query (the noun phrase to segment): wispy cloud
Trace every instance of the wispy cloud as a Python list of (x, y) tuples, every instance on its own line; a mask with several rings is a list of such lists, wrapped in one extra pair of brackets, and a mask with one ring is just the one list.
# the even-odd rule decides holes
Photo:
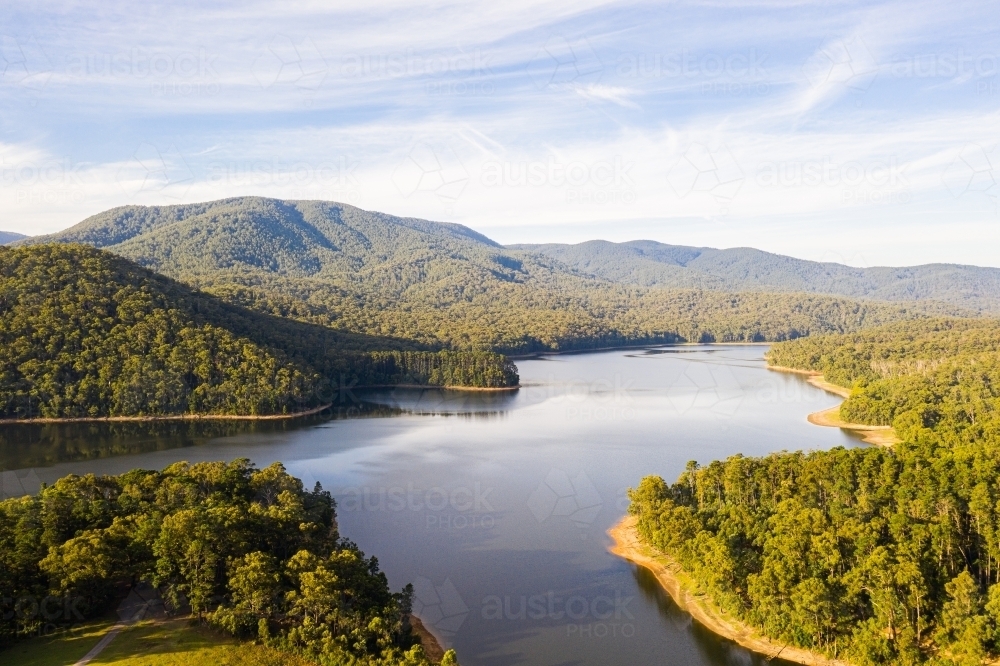
[[(53, 231), (113, 205), (204, 200), (241, 194), (334, 199), (388, 212), (463, 222), (507, 241), (635, 234), (702, 244), (748, 244), (818, 257), (831, 250), (849, 256), (853, 245), (884, 239), (871, 229), (918, 228), (935, 239), (948, 224), (976, 230), (975, 251), (987, 263), (1000, 247), (993, 179), (1000, 181), (995, 146), (1000, 138), (1000, 41), (989, 6), (974, 2), (855, 2), (727, 2), (660, 5), (636, 2), (536, 3), (335, 4), (317, 2), (112, 5), (101, 10), (56, 2), (13, 2), (0, 46), (0, 227), (31, 233)], [(945, 242), (888, 247), (900, 262), (961, 257)]]

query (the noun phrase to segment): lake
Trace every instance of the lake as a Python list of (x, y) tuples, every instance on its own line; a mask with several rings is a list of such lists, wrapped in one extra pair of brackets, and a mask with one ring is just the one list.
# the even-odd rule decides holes
[(648, 573), (608, 553), (606, 530), (626, 512), (626, 490), (651, 473), (673, 482), (691, 459), (703, 464), (738, 453), (754, 456), (782, 450), (864, 446), (843, 431), (808, 424), (806, 414), (836, 405), (839, 399), (811, 386), (800, 376), (767, 371), (761, 346), (673, 346), (518, 360), (522, 389), (507, 393), (399, 389), (356, 393), (356, 405), (332, 418), (317, 418), (295, 423), (13, 426), (0, 430), (1, 492), (10, 497), (70, 473), (119, 473), (138, 467), (159, 469), (173, 462), (249, 458), (261, 467), (278, 460), (310, 487), (320, 481), (337, 499), (341, 533), (378, 558), (393, 588), (415, 584), (414, 610), (465, 665), (642, 664), (706, 665), (765, 664), (766, 660), (701, 628), (673, 604)]

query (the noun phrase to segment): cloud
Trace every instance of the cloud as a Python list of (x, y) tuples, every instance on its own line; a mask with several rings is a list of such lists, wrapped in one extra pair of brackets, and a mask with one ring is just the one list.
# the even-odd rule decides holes
[[(802, 250), (831, 241), (824, 230), (837, 226), (847, 238), (874, 223), (887, 227), (938, 218), (975, 227), (990, 213), (985, 196), (951, 197), (959, 167), (942, 176), (967, 144), (988, 148), (1000, 140), (999, 91), (979, 75), (906, 76), (889, 65), (924, 56), (987, 58), (1000, 53), (1000, 38), (989, 30), (990, 8), (974, 3), (841, 2), (833, 13), (816, 3), (746, 3), (713, 2), (711, 8), (624, 2), (466, 4), (446, 1), (419, 7), (400, 2), (372, 6), (258, 2), (235, 4), (148, 5), (126, 12), (20, 1), (2, 32), (4, 132), (0, 210), (6, 225), (28, 233), (53, 230), (115, 205), (194, 201), (246, 194), (339, 200), (390, 213), (456, 221), (514, 238), (543, 226), (567, 235), (642, 228), (662, 240), (744, 238), (746, 244), (784, 246), (800, 229), (791, 220), (809, 219), (816, 228)], [(677, 163), (700, 164), (703, 153), (721, 161), (698, 166), (690, 188), (669, 177)], [(995, 253), (1000, 240), (986, 234), (976, 246)]]
[(640, 109), (639, 105), (629, 99), (637, 92), (624, 87), (609, 86), (594, 83), (575, 88), (575, 92), (585, 99), (595, 101), (604, 101), (611, 102), (620, 106), (632, 109)]

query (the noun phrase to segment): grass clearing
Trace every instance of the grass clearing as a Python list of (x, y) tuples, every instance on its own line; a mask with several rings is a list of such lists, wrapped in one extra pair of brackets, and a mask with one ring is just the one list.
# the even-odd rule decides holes
[(84, 656), (116, 622), (117, 618), (109, 616), (77, 625), (71, 629), (48, 635), (27, 639), (5, 650), (0, 652), (0, 661), (5, 666), (56, 666), (62, 664), (73, 664)]
[[(89, 663), (94, 666), (309, 666), (312, 664), (295, 656), (258, 645), (242, 644), (207, 627), (194, 625), (186, 618), (163, 621), (143, 621), (121, 632), (109, 646)], [(84, 656), (114, 624), (115, 619), (109, 618), (84, 625), (73, 632), (45, 638), (30, 639), (0, 653), (0, 661), (5, 666), (70, 666)]]

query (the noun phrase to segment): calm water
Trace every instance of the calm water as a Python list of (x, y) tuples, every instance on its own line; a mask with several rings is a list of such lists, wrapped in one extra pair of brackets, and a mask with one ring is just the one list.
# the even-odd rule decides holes
[(262, 467), (278, 459), (310, 486), (318, 480), (338, 499), (341, 533), (377, 557), (395, 589), (413, 581), (416, 588), (415, 610), (444, 642), (456, 648), (463, 664), (668, 664), (685, 665), (762, 664), (766, 661), (704, 630), (673, 604), (649, 574), (607, 553), (606, 530), (626, 512), (626, 489), (650, 473), (674, 481), (690, 459), (705, 463), (737, 453), (760, 455), (774, 451), (860, 445), (840, 430), (809, 425), (806, 414), (836, 404), (837, 399), (792, 376), (766, 371), (761, 346), (698, 346), (560, 356), (518, 362), (523, 389), (511, 394), (400, 390), (358, 395), (364, 404), (346, 417), (300, 424), (133, 426), (17, 427), (0, 431), (1, 490), (9, 495), (70, 473), (120, 473), (136, 467), (160, 468), (178, 460), (197, 461), (248, 457)]

